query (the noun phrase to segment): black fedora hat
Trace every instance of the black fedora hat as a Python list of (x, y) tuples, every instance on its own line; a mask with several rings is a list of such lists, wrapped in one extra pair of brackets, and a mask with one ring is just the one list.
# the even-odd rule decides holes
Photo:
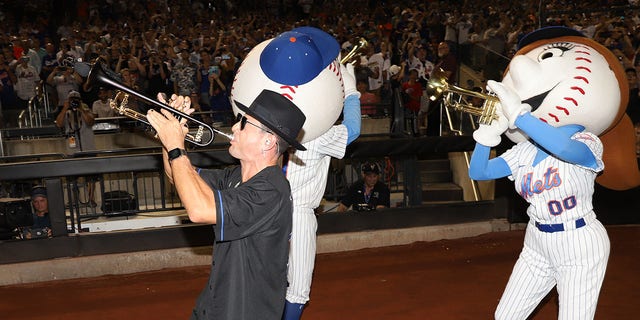
[(264, 89), (248, 107), (236, 101), (234, 101), (238, 108), (256, 119), (295, 148), (299, 150), (307, 150), (296, 140), (306, 119), (304, 114), (291, 100), (276, 92)]

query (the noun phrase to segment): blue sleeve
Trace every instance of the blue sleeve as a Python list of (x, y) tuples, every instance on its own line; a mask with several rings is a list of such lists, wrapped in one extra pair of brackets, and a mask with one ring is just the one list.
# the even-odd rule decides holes
[(504, 159), (497, 157), (489, 160), (491, 148), (478, 143), (476, 143), (470, 162), (469, 171), (469, 175), (471, 179), (480, 181), (481, 180), (491, 180), (501, 178), (511, 174), (511, 170)]
[(354, 95), (351, 95), (346, 98), (344, 102), (343, 113), (343, 120), (342, 124), (346, 126), (348, 134), (347, 144), (349, 144), (359, 137), (361, 128), (361, 120), (360, 101), (358, 97)]
[(595, 168), (598, 166), (596, 158), (590, 148), (586, 144), (570, 138), (574, 133), (584, 130), (584, 127), (576, 125), (570, 125), (556, 128), (536, 118), (530, 113), (525, 113), (517, 118), (515, 124), (518, 128), (524, 132), (539, 146), (547, 152), (564, 161), (590, 168)]

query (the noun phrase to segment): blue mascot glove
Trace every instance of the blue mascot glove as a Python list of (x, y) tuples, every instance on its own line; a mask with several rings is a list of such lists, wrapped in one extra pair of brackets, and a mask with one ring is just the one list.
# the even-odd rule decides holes
[(361, 95), (359, 91), (358, 91), (356, 87), (356, 83), (354, 67), (351, 63), (346, 64), (346, 66), (340, 63), (340, 71), (342, 75), (342, 79), (343, 81), (345, 98), (354, 95), (359, 99)]
[(531, 111), (532, 107), (528, 104), (523, 104), (521, 99), (516, 92), (505, 86), (501, 83), (490, 79), (487, 83), (488, 90), (496, 94), (500, 101), (500, 107), (503, 113), (508, 120), (508, 125), (510, 129), (516, 129), (515, 123), (516, 119), (521, 115)]
[(476, 142), (485, 146), (490, 147), (494, 147), (501, 143), (501, 135), (508, 129), (509, 123), (508, 119), (504, 115), (500, 109), (501, 108), (497, 108), (495, 113), (498, 117), (498, 119), (494, 120), (488, 125), (480, 124), (478, 129), (473, 132), (473, 137)]

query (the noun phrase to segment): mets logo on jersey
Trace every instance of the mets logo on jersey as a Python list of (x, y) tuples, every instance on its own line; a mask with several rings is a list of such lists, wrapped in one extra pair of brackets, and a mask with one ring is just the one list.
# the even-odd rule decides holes
[(543, 178), (534, 181), (532, 172), (527, 173), (523, 178), (520, 188), (520, 195), (525, 199), (535, 194), (539, 194), (547, 190), (560, 186), (562, 182), (562, 180), (558, 172), (558, 168), (551, 167), (547, 168), (542, 177)]

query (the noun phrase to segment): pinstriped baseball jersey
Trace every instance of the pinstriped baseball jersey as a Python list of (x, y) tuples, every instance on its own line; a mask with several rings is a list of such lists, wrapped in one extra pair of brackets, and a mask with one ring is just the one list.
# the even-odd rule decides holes
[(508, 178), (514, 181), (515, 189), (530, 205), (527, 210), (527, 214), (536, 221), (543, 223), (558, 223), (576, 220), (591, 212), (593, 208), (592, 197), (594, 190), (594, 181), (597, 174), (605, 168), (601, 158), (603, 149), (600, 139), (596, 136), (587, 132), (578, 132), (571, 137), (586, 144), (597, 159), (597, 168), (589, 168), (565, 162), (552, 156), (547, 156), (534, 165), (537, 153), (542, 151), (529, 141), (520, 143), (499, 156), (506, 161), (513, 174)]
[[(559, 310), (558, 319), (593, 319), (595, 312), (599, 293), (605, 274), (610, 249), (610, 245), (606, 230), (602, 224), (596, 219), (592, 204), (595, 177), (604, 167), (602, 156), (603, 146), (598, 137), (589, 132), (577, 132), (570, 138), (584, 143), (591, 151), (596, 159), (595, 169), (566, 162), (546, 154), (529, 140), (518, 144), (500, 156), (506, 161), (512, 173), (509, 178), (514, 181), (516, 191), (530, 204), (526, 213), (532, 218), (527, 227), (523, 249), (515, 266), (495, 312), (495, 319), (526, 319), (552, 288), (556, 286), (559, 293)], [(536, 223), (549, 224), (565, 223), (565, 226), (575, 226), (575, 221), (581, 217), (586, 224), (578, 229), (551, 233), (539, 230)]]
[(344, 156), (346, 148), (348, 134), (347, 129), (344, 125), (337, 125), (330, 128), (326, 133), (315, 139), (303, 144), (308, 149), (305, 151), (296, 150), (290, 157), (287, 166), (287, 179), (290, 181), (295, 207), (315, 209), (319, 205), (324, 193), (326, 185), (329, 165), (331, 157), (340, 159)]
[(313, 210), (318, 207), (324, 194), (331, 157), (341, 159), (345, 153), (348, 137), (348, 131), (346, 126), (341, 124), (332, 127), (326, 132), (320, 136), (303, 144), (307, 150), (305, 151), (297, 150), (291, 155), (287, 164), (287, 177), (290, 183), (294, 204), (288, 268), (288, 277), (289, 285), (287, 289), (286, 300), (293, 303), (305, 304), (309, 299), (316, 252), (316, 242), (317, 220)]

